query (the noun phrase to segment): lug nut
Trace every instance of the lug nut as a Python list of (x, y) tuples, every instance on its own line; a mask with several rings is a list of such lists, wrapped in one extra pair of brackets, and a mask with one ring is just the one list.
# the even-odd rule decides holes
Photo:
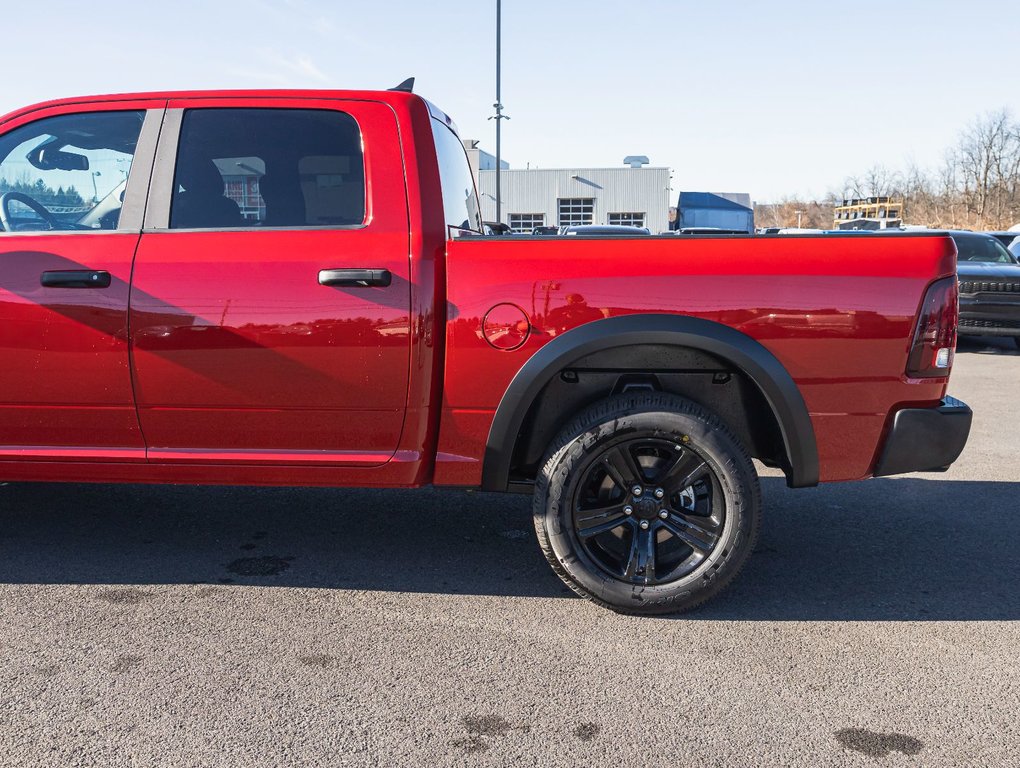
[(635, 496), (641, 496), (643, 492), (642, 486), (636, 485), (632, 487), (632, 494)]
[(633, 508), (629, 505), (624, 507), (623, 511), (625, 515), (629, 516), (633, 514)]
[(662, 499), (664, 496), (664, 491), (662, 488), (658, 488), (654, 491), (654, 495), (656, 499)]
[(662, 519), (667, 519), (668, 517), (668, 512), (665, 510), (661, 510), (659, 513), (659, 517)]
[(649, 527), (649, 522), (646, 520), (642, 520), (639, 525), (642, 530), (647, 530)]

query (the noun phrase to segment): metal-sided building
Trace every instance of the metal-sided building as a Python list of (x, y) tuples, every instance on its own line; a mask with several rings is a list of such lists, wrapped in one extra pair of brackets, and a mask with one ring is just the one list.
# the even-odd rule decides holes
[[(462, 141), (468, 158), (469, 164), (477, 186), (480, 170), (494, 170), (496, 167), (496, 159), (494, 155), (480, 148), (478, 140), (469, 139)], [(500, 168), (504, 170), (510, 167), (509, 163), (502, 159), (499, 164)]]
[[(670, 172), (668, 168), (645, 167), (639, 168), (616, 168), (528, 169), (500, 170), (502, 220), (515, 231), (529, 233), (538, 226), (566, 226), (576, 224), (622, 224), (647, 227), (654, 233), (666, 231), (668, 227), (669, 191)], [(479, 170), (479, 189), (483, 218), (488, 221), (495, 221), (495, 170)]]
[[(647, 227), (655, 234), (669, 229), (669, 199), (670, 169), (662, 167), (620, 167), (614, 168), (529, 169), (509, 169), (500, 171), (502, 220), (516, 232), (529, 233), (538, 226), (565, 226), (575, 224), (623, 224)], [(483, 219), (495, 222), (495, 170), (485, 170), (484, 166), (477, 172)]]

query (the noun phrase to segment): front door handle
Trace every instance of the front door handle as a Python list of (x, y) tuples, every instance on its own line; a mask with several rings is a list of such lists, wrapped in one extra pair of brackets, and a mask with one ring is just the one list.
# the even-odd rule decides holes
[(383, 287), (391, 285), (392, 277), (390, 271), (385, 269), (370, 269), (357, 268), (353, 269), (331, 269), (319, 270), (318, 279), (319, 284), (329, 286), (347, 286), (360, 287), (379, 286)]
[(68, 288), (108, 288), (111, 284), (111, 275), (108, 271), (85, 270), (58, 270), (56, 271), (46, 271), (41, 274), (40, 282), (43, 287)]

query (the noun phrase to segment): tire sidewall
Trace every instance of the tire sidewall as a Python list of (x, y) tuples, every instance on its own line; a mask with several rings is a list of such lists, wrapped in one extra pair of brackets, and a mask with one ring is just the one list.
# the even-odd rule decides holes
[[(619, 610), (646, 613), (663, 613), (681, 610), (703, 601), (723, 587), (741, 566), (748, 553), (748, 541), (756, 526), (752, 480), (741, 465), (742, 449), (723, 431), (690, 414), (670, 411), (641, 411), (620, 415), (588, 427), (551, 457), (542, 524), (549, 546), (565, 576), (592, 597)], [(666, 584), (638, 585), (611, 576), (598, 566), (579, 543), (573, 524), (573, 497), (588, 468), (603, 450), (621, 439), (657, 438), (676, 441), (695, 453), (710, 466), (716, 491), (721, 494), (725, 517), (722, 535), (716, 547), (691, 573)]]

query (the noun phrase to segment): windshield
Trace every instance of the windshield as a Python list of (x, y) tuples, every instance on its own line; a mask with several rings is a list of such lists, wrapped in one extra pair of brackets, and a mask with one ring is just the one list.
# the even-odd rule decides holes
[(1005, 263), (1009, 264), (1016, 263), (1014, 259), (1002, 244), (993, 237), (981, 235), (953, 235), (958, 251), (958, 262), (964, 262)]

